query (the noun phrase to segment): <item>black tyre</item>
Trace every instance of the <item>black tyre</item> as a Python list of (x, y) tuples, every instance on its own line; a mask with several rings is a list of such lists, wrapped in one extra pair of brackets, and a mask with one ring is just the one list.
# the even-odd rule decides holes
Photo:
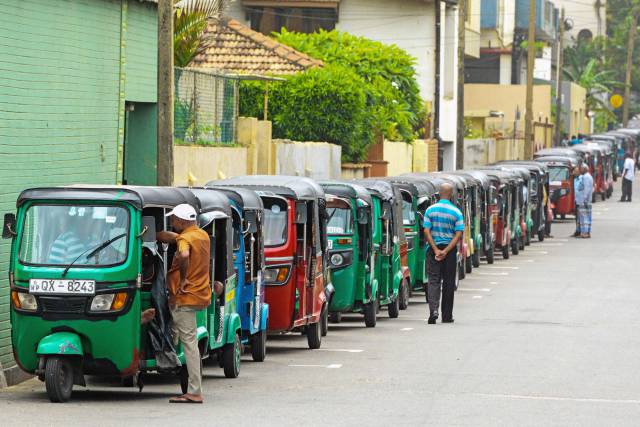
[(458, 276), (459, 280), (463, 280), (466, 276), (465, 265), (466, 261), (466, 257), (458, 266)]
[(320, 348), (321, 344), (322, 337), (321, 330), (321, 318), (318, 322), (308, 325), (306, 329), (307, 333), (308, 347), (311, 349), (316, 349)]
[(58, 403), (63, 403), (69, 401), (72, 393), (74, 374), (73, 366), (69, 358), (59, 357), (49, 357), (46, 362), (45, 369), (45, 382), (47, 394), (51, 402)]
[(486, 259), (488, 264), (493, 264), (495, 260), (495, 255), (494, 253), (495, 249), (494, 245), (491, 245), (488, 250), (486, 254)]
[(537, 234), (537, 237), (539, 242), (543, 242), (545, 238), (545, 230), (539, 230)]
[(341, 313), (337, 312), (334, 312), (329, 314), (329, 321), (332, 323), (340, 323), (341, 321)]
[(561, 220), (565, 220), (566, 216), (565, 214), (561, 214), (560, 216)]
[(530, 245), (532, 240), (532, 236), (530, 231), (527, 231), (526, 236), (525, 245), (528, 246)]
[(472, 273), (473, 267), (472, 262), (473, 264), (472, 257), (467, 257), (465, 260), (465, 273), (468, 274)]
[(398, 318), (399, 314), (399, 296), (393, 300), (393, 302), (388, 305), (388, 312), (389, 318)]
[(241, 350), (241, 345), (240, 338), (236, 333), (233, 344), (226, 344), (223, 348), (223, 368), (225, 377), (230, 378), (237, 378), (240, 372)]
[(504, 246), (501, 248), (503, 259), (509, 259), (510, 255), (509, 248), (509, 246)]
[(409, 285), (407, 281), (405, 280), (404, 279), (401, 283), (399, 291), (399, 309), (401, 310), (405, 310), (408, 308), (409, 302)]
[(512, 250), (513, 255), (518, 255), (519, 253), (519, 243), (517, 239), (511, 242)]
[(324, 338), (328, 333), (328, 304), (325, 304), (322, 309), (321, 312), (320, 324), (321, 328), (321, 334)]
[(478, 268), (480, 265), (480, 254), (479, 250), (476, 250), (473, 255), (472, 258), (472, 264), (474, 268)]
[(606, 201), (607, 197), (607, 193), (606, 191), (601, 193), (602, 201)]
[(522, 235), (520, 240), (519, 243), (519, 250), (524, 252), (526, 244), (526, 239), (525, 235)]
[(266, 330), (262, 330), (251, 337), (251, 351), (252, 359), (256, 362), (263, 362), (266, 357), (266, 347), (267, 335)]
[(364, 319), (366, 327), (372, 328), (376, 326), (377, 321), (377, 317), (376, 313), (377, 309), (377, 299), (369, 303), (364, 305)]

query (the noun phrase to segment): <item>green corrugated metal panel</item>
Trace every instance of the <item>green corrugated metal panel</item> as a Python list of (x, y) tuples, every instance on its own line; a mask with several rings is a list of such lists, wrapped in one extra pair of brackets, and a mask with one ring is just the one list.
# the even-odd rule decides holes
[[(138, 102), (157, 102), (157, 81), (156, 77), (157, 59), (157, 6), (151, 3), (141, 3), (137, 1), (129, 1), (129, 8), (127, 32), (126, 69), (126, 100)], [(152, 34), (155, 36), (150, 38), (148, 34)]]
[[(23, 188), (46, 185), (61, 185), (80, 182), (95, 183), (114, 183), (116, 179), (118, 139), (123, 124), (118, 120), (121, 107), (120, 77), (128, 74), (121, 69), (121, 61), (130, 53), (121, 50), (122, 5), (126, 0), (0, 0), (0, 6), (4, 12), (0, 16), (0, 76), (0, 183), (0, 213), (15, 211), (15, 199)], [(129, 0), (130, 10), (125, 14), (131, 22), (133, 54), (141, 57), (130, 62), (131, 80), (123, 85), (132, 96), (155, 102), (156, 65), (155, 60), (156, 21), (155, 5)], [(7, 284), (9, 243), (0, 239), (0, 363), (5, 368), (13, 365), (11, 349), (7, 341), (9, 334)]]

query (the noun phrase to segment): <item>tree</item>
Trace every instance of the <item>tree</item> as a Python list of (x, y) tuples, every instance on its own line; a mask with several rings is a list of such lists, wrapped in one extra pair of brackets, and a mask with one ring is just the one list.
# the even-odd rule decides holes
[(228, 4), (230, 0), (174, 0), (174, 29), (173, 33), (174, 55), (174, 63), (176, 67), (185, 67), (189, 65), (197, 55), (204, 51), (210, 43), (204, 35), (210, 18), (219, 17)]

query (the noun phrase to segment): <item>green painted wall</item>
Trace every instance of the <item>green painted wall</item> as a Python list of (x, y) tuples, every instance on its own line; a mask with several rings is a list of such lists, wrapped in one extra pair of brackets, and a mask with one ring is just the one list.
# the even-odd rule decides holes
[[(156, 103), (156, 11), (155, 4), (133, 0), (0, 0), (0, 101), (0, 213), (15, 211), (15, 199), (20, 191), (28, 187), (77, 183), (115, 183), (119, 180), (118, 150), (124, 139), (124, 104), (128, 100)], [(0, 241), (0, 364), (6, 369), (14, 365), (11, 354), (8, 309), (8, 241)]]

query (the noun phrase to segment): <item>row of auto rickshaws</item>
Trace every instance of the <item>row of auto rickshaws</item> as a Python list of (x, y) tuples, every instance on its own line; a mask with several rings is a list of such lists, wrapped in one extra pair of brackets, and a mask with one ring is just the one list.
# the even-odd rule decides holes
[[(266, 359), (267, 335), (298, 332), (306, 335), (309, 348), (318, 349), (332, 322), (339, 322), (342, 314), (361, 314), (366, 327), (373, 327), (382, 308), (394, 319), (408, 306), (412, 292), (423, 291), (427, 281), (426, 250), (423, 222), (426, 209), (438, 200), (438, 188), (445, 182), (454, 186), (454, 202), (464, 215), (465, 227), (458, 251), (458, 280), (463, 278), (484, 262), (493, 264), (498, 254), (504, 259), (517, 254), (535, 239), (542, 241), (550, 228), (549, 168), (538, 161), (503, 162), (480, 169), (344, 181), (317, 181), (302, 177), (278, 176), (250, 176), (214, 181), (201, 188), (192, 188), (78, 185), (24, 190), (17, 199), (17, 213), (4, 216), (3, 237), (12, 239), (9, 275), (12, 335), (15, 362), (44, 382), (50, 400), (58, 402), (70, 400), (73, 384), (85, 386), (85, 375), (120, 377), (123, 385), (142, 387), (146, 372), (157, 372), (177, 375), (185, 392), (188, 377), (181, 345), (174, 346), (170, 331), (170, 316), (167, 304), (166, 275), (177, 248), (157, 242), (156, 233), (171, 229), (166, 215), (176, 206), (187, 202), (197, 210), (197, 225), (210, 236), (212, 302), (197, 314), (197, 336), (202, 360), (215, 362), (229, 379), (239, 376), (242, 351), (249, 350), (254, 361)], [(154, 319), (146, 322), (142, 313), (151, 308), (157, 310)]]
[(550, 201), (553, 217), (559, 217), (563, 219), (568, 215), (575, 215), (575, 196), (573, 182), (575, 168), (586, 164), (594, 180), (594, 187), (592, 202), (596, 202), (598, 197), (604, 201), (612, 196), (614, 183), (622, 173), (625, 156), (627, 153), (636, 158), (638, 153), (637, 147), (640, 142), (640, 129), (618, 129), (618, 130), (588, 136), (583, 139), (582, 143), (568, 147), (559, 147), (543, 149), (536, 152), (534, 158), (539, 162), (545, 164), (549, 171), (550, 179)]

